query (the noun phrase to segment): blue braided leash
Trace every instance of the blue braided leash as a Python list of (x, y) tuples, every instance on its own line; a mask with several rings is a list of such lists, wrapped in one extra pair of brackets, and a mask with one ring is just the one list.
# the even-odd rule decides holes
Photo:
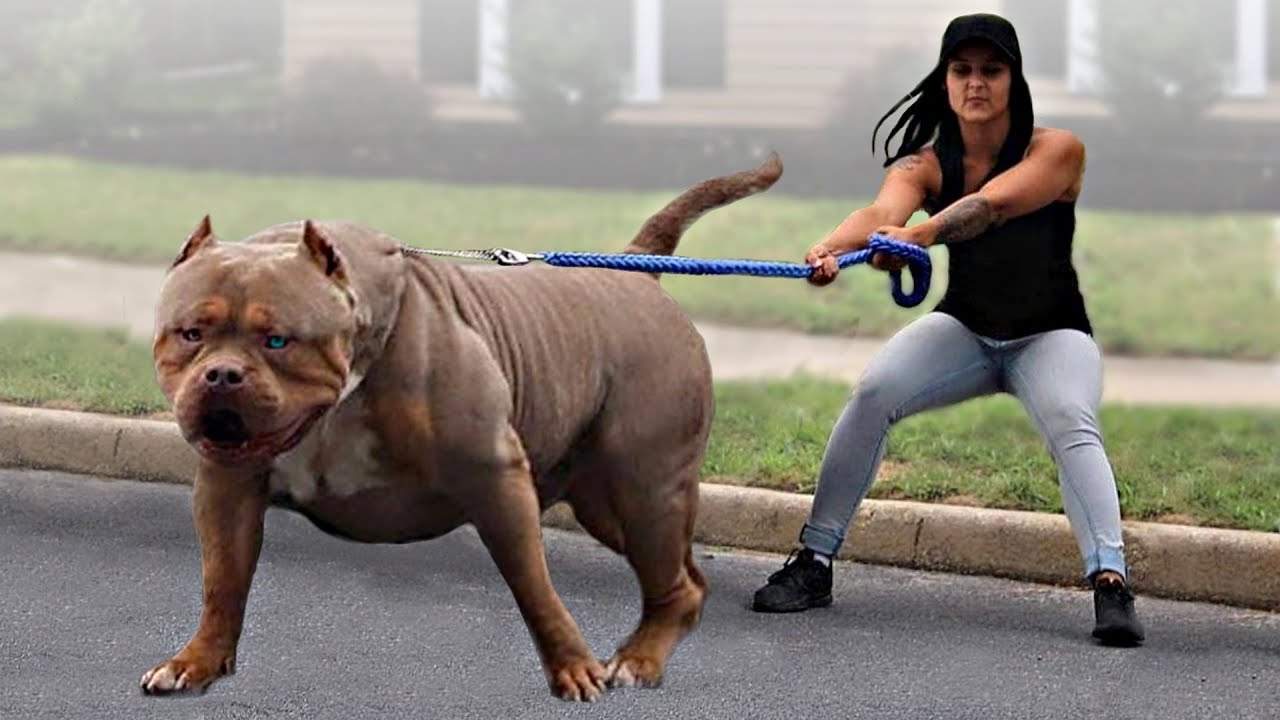
[[(616, 253), (558, 252), (545, 252), (533, 257), (554, 266), (567, 267), (598, 267), (669, 274), (716, 275), (746, 275), (772, 277), (807, 278), (813, 269), (804, 263), (730, 259), (706, 259), (678, 256)], [(837, 264), (841, 268), (867, 262), (878, 252), (906, 259), (912, 278), (912, 290), (910, 294), (903, 292), (901, 270), (890, 271), (892, 297), (900, 307), (913, 307), (920, 304), (928, 293), (931, 279), (931, 260), (927, 250), (918, 246), (899, 242), (881, 234), (872, 234), (867, 248), (838, 256)]]
[[(591, 267), (666, 274), (725, 275), (734, 274), (773, 277), (807, 278), (813, 270), (808, 264), (738, 259), (706, 259), (683, 256), (624, 253), (559, 252), (525, 253), (505, 248), (493, 248), (486, 250), (431, 250), (403, 246), (403, 252), (491, 260), (503, 265), (522, 265), (536, 259), (558, 267)], [(890, 271), (892, 297), (901, 307), (914, 307), (922, 302), (929, 291), (931, 276), (931, 260), (927, 250), (918, 246), (900, 242), (878, 232), (870, 236), (867, 248), (837, 256), (838, 267), (842, 268), (870, 261), (874, 253), (883, 253), (905, 259), (912, 276), (912, 290), (910, 294), (903, 292), (901, 270)]]

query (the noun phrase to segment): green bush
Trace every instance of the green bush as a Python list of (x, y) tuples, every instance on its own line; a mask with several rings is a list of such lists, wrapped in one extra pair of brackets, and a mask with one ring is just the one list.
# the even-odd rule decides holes
[(77, 137), (101, 129), (126, 103), (143, 73), (140, 26), (141, 8), (137, 0), (88, 0), (31, 25), (20, 35), (8, 61), (6, 91), (9, 102), (33, 123), (54, 137)]
[(1102, 79), (1102, 95), (1121, 123), (1134, 134), (1149, 137), (1182, 131), (1190, 133), (1209, 107), (1221, 98), (1225, 90), (1229, 60), (1227, 56), (1233, 14), (1209, 3), (1167, 3), (1160, 0), (1129, 0), (1121, 3), (1109, 3), (1100, 8), (1097, 59)]
[(278, 116), (280, 127), (294, 143), (326, 152), (342, 153), (358, 159), (390, 159), (423, 136), (433, 120), (433, 103), (425, 87), (409, 76), (386, 71), (370, 58), (358, 56), (334, 56), (309, 62), (297, 82), (286, 90), (281, 97)]
[(610, 43), (607, 25), (612, 4), (574, 0), (547, 0), (512, 4), (506, 70), (511, 86), (511, 100), (528, 128), (538, 134), (574, 134), (597, 129), (621, 101), (622, 67)]
[[(846, 72), (843, 82), (836, 94), (833, 109), (826, 122), (822, 140), (843, 162), (852, 161), (861, 167), (870, 159), (872, 132), (880, 117), (916, 86), (934, 67), (937, 55), (931, 46), (897, 44), (879, 52), (866, 66), (860, 66)], [(884, 142), (905, 105), (881, 126), (875, 149), (877, 161), (884, 162)], [(900, 134), (894, 144), (902, 139)]]

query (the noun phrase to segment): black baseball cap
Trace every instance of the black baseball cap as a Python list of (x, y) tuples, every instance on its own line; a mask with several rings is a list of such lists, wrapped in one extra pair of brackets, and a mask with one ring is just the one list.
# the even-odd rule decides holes
[(976, 39), (983, 40), (993, 45), (1009, 58), (1012, 64), (1019, 67), (1022, 61), (1017, 34), (1012, 24), (1006, 19), (998, 15), (986, 13), (977, 13), (956, 17), (950, 22), (944, 32), (939, 55), (939, 63), (946, 62), (962, 42)]

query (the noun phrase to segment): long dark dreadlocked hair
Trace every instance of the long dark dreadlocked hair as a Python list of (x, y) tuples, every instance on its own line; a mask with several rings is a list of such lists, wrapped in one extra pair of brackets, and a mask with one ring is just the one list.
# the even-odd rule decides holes
[[(936, 66), (914, 89), (895, 104), (879, 121), (873, 130), (872, 155), (876, 150), (876, 137), (881, 125), (903, 105), (916, 98), (901, 115), (884, 140), (885, 168), (904, 156), (916, 153), (932, 141), (943, 172), (943, 186), (940, 198), (943, 206), (958, 198), (963, 192), (963, 167), (964, 147), (956, 114), (950, 107), (945, 86), (948, 58), (942, 56)], [(1034, 115), (1031, 94), (1020, 64), (1014, 61), (1011, 65), (1012, 79), (1010, 98), (1011, 128), (991, 175), (997, 174), (1017, 163), (1024, 155), (1031, 138), (1034, 122)], [(890, 152), (889, 143), (901, 130), (903, 134), (896, 153)]]

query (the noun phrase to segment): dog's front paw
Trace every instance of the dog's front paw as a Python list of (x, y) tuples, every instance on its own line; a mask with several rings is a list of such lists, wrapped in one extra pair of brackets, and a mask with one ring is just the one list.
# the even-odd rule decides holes
[(549, 671), (551, 692), (562, 700), (592, 702), (596, 700), (604, 693), (606, 684), (606, 670), (595, 658), (589, 658), (570, 660), (554, 665)]
[(150, 695), (164, 695), (176, 693), (202, 694), (210, 684), (222, 676), (234, 674), (235, 657), (233, 653), (192, 653), (184, 651), (168, 661), (154, 668), (143, 675), (140, 682), (142, 693)]

